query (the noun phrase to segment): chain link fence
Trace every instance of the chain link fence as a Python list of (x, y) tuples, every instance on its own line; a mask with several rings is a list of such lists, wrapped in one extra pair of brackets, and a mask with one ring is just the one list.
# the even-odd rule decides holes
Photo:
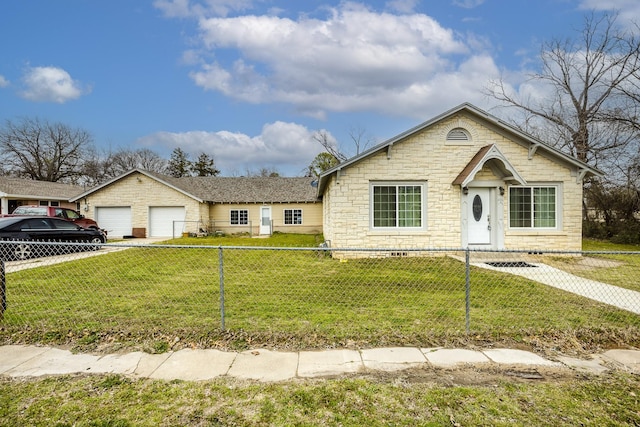
[[(382, 344), (425, 343), (442, 336), (475, 334), (517, 337), (524, 330), (564, 331), (579, 328), (621, 331), (640, 328), (640, 252), (514, 252), (421, 249), (417, 250), (245, 247), (114, 244), (98, 245), (40, 243), (40, 258), (0, 262), (2, 331), (14, 337), (24, 333), (44, 337), (85, 336), (89, 339), (123, 340), (152, 335), (187, 337), (193, 341), (223, 331), (242, 331), (246, 337), (269, 336), (284, 342), (292, 340), (311, 346), (313, 342), (368, 343)], [(15, 254), (15, 242), (0, 242), (0, 254)]]
[(173, 239), (183, 236), (201, 237), (208, 236), (241, 235), (247, 235), (251, 237), (258, 232), (258, 225), (254, 226), (253, 221), (248, 221), (241, 223), (233, 223), (229, 221), (214, 220), (206, 221), (173, 221)]

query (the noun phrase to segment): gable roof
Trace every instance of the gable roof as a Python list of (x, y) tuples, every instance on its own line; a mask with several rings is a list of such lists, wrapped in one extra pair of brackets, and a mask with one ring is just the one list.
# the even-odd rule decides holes
[(464, 187), (473, 180), (475, 176), (483, 167), (487, 163), (497, 176), (499, 176), (506, 181), (516, 182), (522, 185), (526, 185), (526, 181), (516, 170), (498, 148), (495, 144), (490, 144), (480, 149), (453, 182), (454, 185), (459, 185)]
[(0, 196), (18, 198), (40, 200), (68, 200), (83, 191), (83, 187), (75, 185), (65, 184), (57, 182), (40, 181), (36, 180), (5, 177), (0, 177)]
[(177, 178), (141, 169), (134, 169), (76, 196), (72, 201), (81, 199), (133, 174), (141, 174), (165, 185), (201, 203), (209, 202), (214, 203), (311, 203), (319, 201), (315, 188), (312, 184), (314, 178), (306, 177), (301, 178), (279, 177), (189, 177)]
[(578, 179), (583, 179), (586, 175), (603, 176), (603, 172), (584, 163), (539, 140), (528, 134), (523, 132), (512, 125), (488, 113), (469, 103), (464, 103), (387, 140), (339, 164), (320, 175), (318, 185), (318, 194), (322, 194), (330, 176), (358, 162), (382, 151), (389, 151), (395, 143), (401, 142), (408, 137), (460, 112), (465, 112), (497, 127), (512, 136), (514, 140), (521, 142), (528, 147), (531, 158), (537, 151), (544, 152), (557, 161), (570, 165), (578, 170)]

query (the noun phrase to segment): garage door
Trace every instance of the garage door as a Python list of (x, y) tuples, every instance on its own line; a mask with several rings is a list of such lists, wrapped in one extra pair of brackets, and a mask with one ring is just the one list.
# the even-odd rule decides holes
[(95, 219), (100, 227), (106, 230), (109, 238), (126, 236), (132, 234), (132, 220), (131, 207), (96, 207), (96, 217)]
[(168, 207), (149, 207), (149, 237), (179, 237), (185, 228), (185, 206), (175, 207)]

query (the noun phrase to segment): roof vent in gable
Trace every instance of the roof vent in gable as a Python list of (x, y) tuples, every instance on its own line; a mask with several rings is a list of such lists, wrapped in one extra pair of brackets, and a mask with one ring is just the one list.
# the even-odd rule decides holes
[(470, 134), (464, 129), (462, 128), (454, 128), (447, 134), (446, 139), (448, 141), (467, 141), (471, 140)]

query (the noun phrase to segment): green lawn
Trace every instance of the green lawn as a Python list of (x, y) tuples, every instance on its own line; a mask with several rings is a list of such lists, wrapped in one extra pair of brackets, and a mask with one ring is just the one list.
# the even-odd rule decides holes
[(136, 380), (115, 375), (63, 377), (21, 380), (0, 379), (0, 423), (4, 426), (227, 426), (481, 426), (622, 426), (639, 425), (638, 398), (640, 376), (620, 373), (597, 376), (573, 375), (551, 376), (541, 381), (519, 381), (514, 377), (495, 375), (483, 371), (465, 372), (458, 370), (430, 374), (418, 371), (397, 372), (387, 378), (370, 375), (359, 378), (323, 379), (266, 384), (228, 379), (200, 382)]
[[(8, 306), (0, 333), (5, 342), (69, 343), (81, 348), (141, 347), (148, 351), (164, 351), (178, 339), (180, 345), (243, 348), (259, 345), (281, 348), (320, 348), (340, 346), (419, 345), (426, 346), (488, 340), (526, 343), (536, 346), (575, 346), (576, 337), (596, 345), (638, 344), (639, 316), (563, 292), (522, 278), (472, 267), (469, 320), (470, 334), (466, 334), (465, 266), (462, 262), (446, 256), (337, 260), (320, 253), (301, 250), (268, 250), (261, 247), (317, 247), (320, 236), (277, 235), (270, 238), (222, 237), (176, 239), (171, 243), (196, 247), (135, 248), (85, 259), (7, 274)], [(225, 331), (221, 331), (219, 266), (222, 261), (224, 272)], [(262, 248), (245, 249), (251, 245)]]
[[(599, 240), (584, 239), (583, 244), (583, 251), (587, 252), (583, 258), (577, 257), (542, 257), (543, 261), (581, 277), (614, 285), (624, 288), (640, 292), (640, 245), (616, 244)], [(601, 252), (622, 252), (618, 254), (605, 254)]]
[[(321, 238), (313, 236), (276, 235), (266, 240), (239, 237), (178, 239), (172, 243), (199, 247), (137, 248), (6, 275), (9, 307), (0, 328), (0, 337), (6, 342), (69, 344), (80, 350), (142, 349), (154, 352), (187, 346), (244, 348), (266, 346), (278, 349), (395, 345), (511, 347), (564, 352), (599, 351), (605, 346), (640, 346), (639, 317), (519, 278), (482, 269), (471, 268), (470, 335), (465, 332), (465, 264), (449, 257), (364, 259), (344, 262), (306, 251), (230, 248), (241, 246), (316, 247)], [(640, 425), (638, 406), (640, 376), (615, 372), (599, 375), (580, 374), (569, 371), (541, 371), (543, 379), (526, 380), (510, 369), (472, 367), (449, 370), (416, 369), (389, 374), (371, 373), (336, 379), (300, 380), (266, 384), (223, 378), (204, 382), (158, 381), (114, 375), (68, 376), (25, 379), (0, 378), (0, 424), (4, 426), (125, 426), (222, 425), (249, 426), (287, 425), (508, 426)], [(220, 331), (220, 286), (218, 269), (221, 261), (224, 268), (227, 331)], [(622, 268), (634, 278), (632, 266)]]

